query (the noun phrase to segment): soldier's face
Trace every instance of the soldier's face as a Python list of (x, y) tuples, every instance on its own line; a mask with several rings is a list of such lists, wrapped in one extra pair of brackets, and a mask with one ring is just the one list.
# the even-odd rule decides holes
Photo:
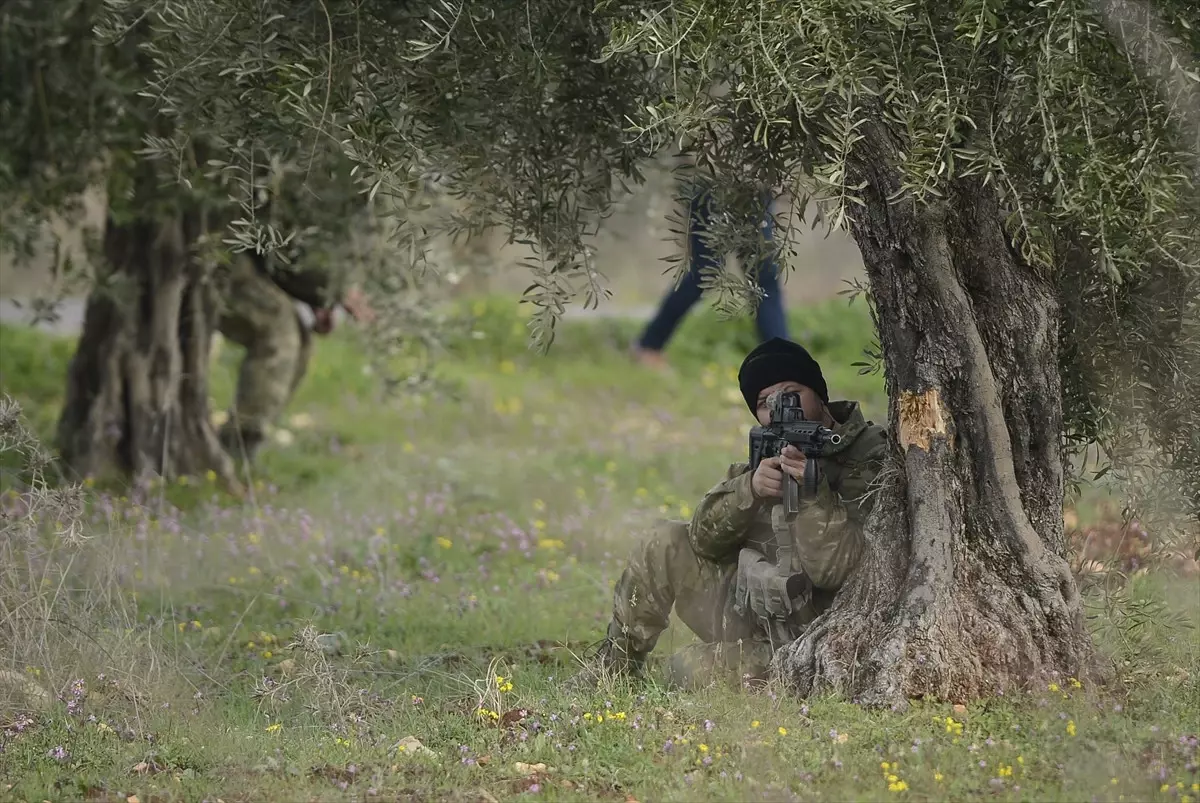
[(801, 405), (806, 419), (814, 421), (823, 421), (823, 404), (819, 396), (810, 388), (794, 381), (785, 381), (769, 386), (758, 394), (756, 416), (762, 426), (767, 426), (770, 422), (770, 413), (767, 402), (770, 396), (777, 392), (794, 392), (800, 395)]

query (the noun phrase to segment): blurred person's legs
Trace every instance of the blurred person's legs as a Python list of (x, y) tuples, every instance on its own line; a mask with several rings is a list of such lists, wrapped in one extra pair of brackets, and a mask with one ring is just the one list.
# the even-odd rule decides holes
[[(711, 213), (711, 196), (706, 190), (693, 193), (689, 205), (688, 271), (662, 301), (657, 312), (645, 328), (635, 348), (635, 354), (642, 363), (656, 367), (665, 365), (663, 351), (684, 317), (703, 295), (701, 281), (703, 272), (716, 267), (718, 263), (704, 235), (708, 227)], [(757, 329), (763, 341), (776, 337), (788, 338), (787, 326), (779, 280), (779, 266), (772, 255), (759, 262), (752, 276), (765, 295), (758, 306), (756, 316)], [(769, 195), (764, 197), (764, 217), (761, 230), (766, 244), (773, 242), (773, 201)]]
[(678, 285), (667, 294), (655, 315), (645, 328), (637, 344), (637, 351), (640, 358), (650, 364), (661, 363), (663, 350), (682, 320), (703, 294), (701, 283), (702, 267), (716, 265), (706, 240), (702, 235), (708, 225), (710, 196), (705, 192), (694, 192), (691, 197), (689, 204), (688, 268)]
[(246, 350), (239, 371), (234, 402), (220, 431), (220, 438), (227, 451), (241, 460), (252, 461), (265, 438), (266, 429), (278, 419), (305, 374), (311, 352), (311, 340), (292, 299), (266, 276), (255, 270), (249, 259), (236, 259), (230, 270), (230, 283), (218, 324), (221, 334)]
[[(780, 275), (781, 269), (772, 250), (767, 256), (758, 262), (757, 269), (751, 277), (762, 291), (764, 295), (757, 307), (756, 322), (761, 342), (765, 342), (773, 338), (789, 339)], [(764, 196), (765, 208), (764, 218), (761, 225), (763, 239), (766, 246), (771, 247), (773, 243), (773, 222), (774, 202), (770, 195)]]

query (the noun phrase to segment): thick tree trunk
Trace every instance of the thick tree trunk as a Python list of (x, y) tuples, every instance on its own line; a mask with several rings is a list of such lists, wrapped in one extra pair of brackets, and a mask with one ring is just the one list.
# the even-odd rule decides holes
[(1063, 530), (1062, 402), (1058, 363), (1058, 314), (1052, 283), (1025, 263), (1010, 245), (995, 189), (978, 179), (959, 179), (946, 199), (929, 203), (886, 201), (900, 190), (898, 146), (878, 127), (867, 135), (850, 180), (866, 182), (861, 209), (851, 230), (862, 252), (878, 314), (889, 396), (889, 422), (898, 452), (883, 474), (869, 525), (863, 562), (827, 614), (816, 620), (804, 636), (777, 655), (776, 670), (802, 694), (830, 688), (869, 704), (894, 704), (920, 697), (959, 701), (1022, 687), (1056, 673), (1064, 676), (1084, 674), (1091, 652), (1078, 593), (1066, 560)]
[(205, 269), (192, 251), (205, 227), (204, 214), (192, 212), (165, 221), (137, 220), (126, 223), (109, 220), (104, 237), (104, 256), (109, 272), (89, 296), (81, 338), (69, 370), (66, 399), (58, 430), (58, 446), (65, 465), (75, 476), (140, 475), (148, 472), (166, 477), (214, 471), (231, 489), (238, 490), (232, 461), (219, 444), (209, 413), (207, 377), (215, 308)]

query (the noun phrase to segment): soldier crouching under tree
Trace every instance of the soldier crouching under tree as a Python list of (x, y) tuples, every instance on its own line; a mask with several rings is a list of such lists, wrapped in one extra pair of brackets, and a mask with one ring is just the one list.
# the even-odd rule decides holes
[(718, 679), (765, 679), (781, 633), (793, 638), (826, 609), (859, 560), (863, 545), (863, 528), (873, 496), (867, 493), (887, 451), (887, 430), (864, 419), (857, 401), (830, 401), (820, 366), (802, 346), (777, 337), (760, 345), (746, 357), (739, 372), (739, 386), (748, 406), (764, 427), (769, 423), (768, 399), (777, 392), (798, 392), (806, 419), (821, 422), (842, 438), (818, 459), (820, 481), (816, 494), (801, 499), (800, 514), (788, 523), (780, 503), (786, 476), (804, 482), (806, 457), (799, 449), (788, 445), (779, 457), (764, 459), (753, 472), (747, 462), (730, 465), (725, 478), (705, 495), (690, 521), (663, 521), (637, 546), (615, 588), (613, 617), (594, 662), (580, 677), (590, 681), (607, 672), (640, 675), (661, 633), (668, 627), (671, 609), (702, 641), (672, 655), (667, 673), (671, 685), (694, 689)]

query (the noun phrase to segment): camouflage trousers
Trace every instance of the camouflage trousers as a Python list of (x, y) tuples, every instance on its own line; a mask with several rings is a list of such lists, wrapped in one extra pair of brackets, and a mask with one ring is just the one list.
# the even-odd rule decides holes
[(668, 662), (668, 679), (672, 686), (695, 689), (716, 681), (739, 682), (744, 678), (765, 679), (773, 652), (764, 629), (749, 618), (736, 614), (733, 608), (733, 593), (738, 563), (716, 563), (696, 555), (689, 540), (687, 522), (669, 520), (658, 524), (635, 548), (615, 588), (613, 617), (608, 628), (608, 638), (631, 655), (645, 656), (653, 650), (662, 632), (668, 628), (671, 609), (702, 641), (677, 651)]
[(266, 428), (277, 421), (306, 373), (311, 353), (311, 334), (301, 318), (293, 300), (268, 277), (259, 272), (248, 259), (237, 258), (229, 268), (223, 292), (223, 306), (217, 328), (227, 339), (246, 349), (239, 371), (234, 402), (221, 432), (221, 440), (230, 452), (251, 459), (264, 438)]

